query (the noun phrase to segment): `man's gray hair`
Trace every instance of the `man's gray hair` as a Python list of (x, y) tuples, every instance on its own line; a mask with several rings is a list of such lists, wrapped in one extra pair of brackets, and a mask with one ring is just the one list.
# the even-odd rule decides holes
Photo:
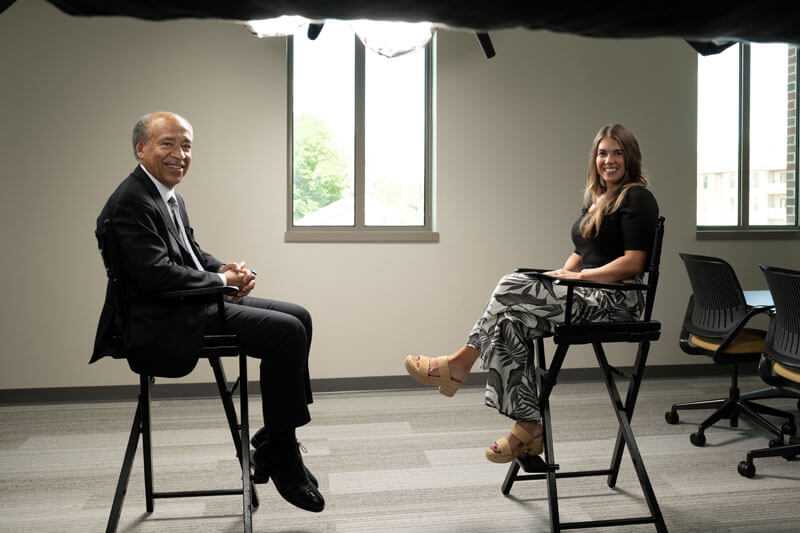
[(138, 161), (139, 159), (137, 150), (137, 146), (139, 142), (145, 143), (148, 139), (149, 135), (149, 124), (153, 114), (151, 113), (142, 116), (136, 123), (133, 130), (132, 140), (134, 157)]
[(192, 130), (191, 124), (184, 118), (176, 113), (164, 111), (159, 111), (144, 115), (138, 120), (134, 127), (133, 132), (132, 139), (134, 155), (137, 161), (139, 161), (137, 150), (137, 145), (140, 143), (148, 143), (151, 133), (151, 123), (160, 118), (169, 117), (179, 121), (189, 130)]

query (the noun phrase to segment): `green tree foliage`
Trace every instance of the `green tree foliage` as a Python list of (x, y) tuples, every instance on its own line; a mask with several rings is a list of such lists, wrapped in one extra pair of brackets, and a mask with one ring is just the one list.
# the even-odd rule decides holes
[(294, 156), (293, 215), (295, 221), (341, 198), (343, 192), (349, 183), (347, 165), (334, 140), (332, 131), (317, 117), (309, 113), (303, 113), (296, 120), (294, 130)]

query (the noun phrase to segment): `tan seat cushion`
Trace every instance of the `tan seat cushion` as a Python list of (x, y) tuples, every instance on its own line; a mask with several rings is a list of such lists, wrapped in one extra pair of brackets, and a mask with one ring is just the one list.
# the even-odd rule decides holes
[[(765, 332), (761, 331), (747, 330), (742, 330), (728, 346), (723, 353), (730, 354), (744, 354), (761, 353), (763, 349), (765, 337)], [(694, 335), (690, 335), (690, 342), (694, 345), (710, 351), (716, 351), (722, 343), (722, 340), (710, 339), (701, 337)]]
[(776, 374), (784, 378), (795, 382), (800, 384), (800, 369), (795, 368), (782, 365), (782, 364), (775, 362), (773, 364), (773, 369)]

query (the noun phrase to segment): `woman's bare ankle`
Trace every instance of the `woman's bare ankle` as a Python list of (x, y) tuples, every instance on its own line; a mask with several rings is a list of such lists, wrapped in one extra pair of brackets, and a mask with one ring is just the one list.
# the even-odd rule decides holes
[[(534, 438), (543, 434), (543, 427), (541, 423), (534, 424), (518, 420), (515, 422), (518, 424)], [(516, 437), (512, 432), (507, 437), (510, 447), (514, 449), (521, 445), (522, 441)], [(496, 444), (493, 444), (493, 448), (499, 449)]]
[(470, 374), (472, 368), (477, 360), (480, 354), (478, 350), (470, 346), (464, 346), (460, 349), (447, 357), (450, 367), (450, 371), (452, 378), (464, 382)]
[(543, 434), (543, 427), (541, 423), (532, 423), (521, 421), (516, 422), (532, 436), (536, 437)]

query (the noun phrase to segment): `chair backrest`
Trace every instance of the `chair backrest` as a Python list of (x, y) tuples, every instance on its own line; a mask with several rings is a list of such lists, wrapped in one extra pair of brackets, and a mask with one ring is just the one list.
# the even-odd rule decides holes
[(760, 265), (765, 277), (775, 306), (775, 313), (769, 325), (765, 346), (765, 354), (770, 358), (780, 363), (796, 366), (800, 364), (800, 271)]
[(664, 216), (659, 216), (656, 222), (653, 239), (653, 246), (648, 258), (649, 265), (647, 271), (647, 285), (645, 309), (643, 316), (643, 321), (650, 321), (652, 313), (659, 276), (660, 268), (660, 261), (664, 234), (665, 220)]
[(683, 326), (689, 332), (703, 337), (722, 338), (729, 334), (740, 324), (748, 309), (744, 295), (735, 273), (730, 264), (720, 258), (680, 253), (687, 271), (692, 288), (692, 293)]
[(109, 218), (105, 218), (98, 226), (95, 232), (99, 250), (104, 264), (109, 284), (109, 289), (113, 297), (116, 307), (116, 311), (124, 323), (127, 323), (129, 317), (128, 302), (124, 281), (122, 277), (122, 270), (119, 263), (119, 254), (116, 239), (113, 233), (113, 221)]

